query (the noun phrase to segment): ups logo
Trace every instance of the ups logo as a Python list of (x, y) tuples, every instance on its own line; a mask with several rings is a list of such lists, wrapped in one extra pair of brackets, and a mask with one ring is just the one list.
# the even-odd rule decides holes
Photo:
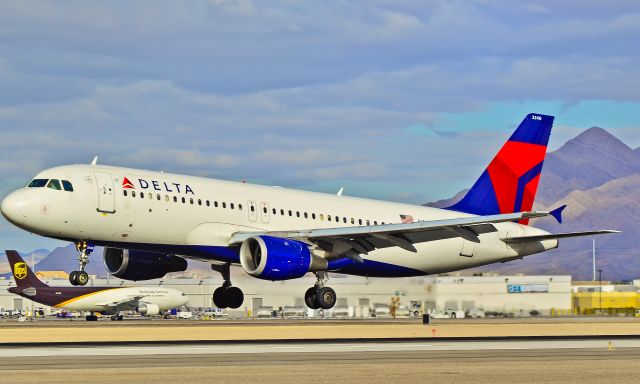
[(15, 264), (14, 265), (14, 275), (16, 279), (24, 279), (27, 275), (27, 266), (25, 262), (19, 262)]

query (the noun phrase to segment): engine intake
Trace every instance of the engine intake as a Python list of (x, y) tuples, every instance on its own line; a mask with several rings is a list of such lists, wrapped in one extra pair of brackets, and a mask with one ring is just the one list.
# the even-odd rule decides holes
[(160, 312), (159, 306), (156, 304), (146, 303), (142, 303), (136, 308), (136, 312), (137, 312), (143, 315), (147, 315), (149, 316), (154, 315), (158, 315)]
[(254, 277), (266, 280), (285, 280), (298, 278), (303, 276), (308, 272), (327, 270), (327, 260), (318, 256), (311, 254), (307, 244), (298, 241), (268, 236), (256, 236), (246, 239), (242, 244), (240, 250), (240, 260), (243, 270), (248, 274)]
[(187, 261), (183, 258), (172, 255), (157, 253), (115, 248), (105, 247), (103, 257), (105, 267), (110, 274), (121, 279), (137, 281), (154, 279), (164, 277), (167, 273), (185, 271), (187, 268)]

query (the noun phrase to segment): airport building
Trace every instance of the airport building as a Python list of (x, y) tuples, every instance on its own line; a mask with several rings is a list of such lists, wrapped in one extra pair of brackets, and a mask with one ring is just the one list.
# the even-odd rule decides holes
[[(570, 314), (576, 300), (572, 298), (572, 284), (570, 276), (431, 276), (416, 278), (388, 279), (370, 279), (358, 277), (339, 277), (335, 274), (328, 283), (337, 293), (338, 299), (335, 309), (342, 311), (343, 316), (356, 317), (368, 317), (387, 313), (392, 297), (398, 297), (400, 307), (414, 315), (424, 312), (435, 314), (449, 310), (460, 311), (479, 310), (513, 316), (520, 316), (560, 314)], [(281, 282), (272, 282), (243, 277), (234, 279), (234, 283), (244, 291), (245, 296), (244, 305), (240, 310), (232, 311), (234, 316), (256, 316), (260, 310), (285, 308), (294, 309), (300, 313), (306, 313), (304, 302), (304, 293), (314, 282), (313, 277)], [(222, 282), (220, 278), (197, 279), (183, 279), (175, 278), (152, 280), (135, 285), (155, 286), (162, 285), (182, 291), (189, 297), (189, 308), (213, 308), (211, 294)], [(15, 284), (12, 279), (0, 280), (0, 308), (30, 310), (31, 302), (6, 291)], [(112, 286), (133, 285), (133, 283), (115, 278), (105, 279), (92, 279), (88, 285), (101, 286)], [(63, 279), (44, 280), (52, 286), (69, 286), (68, 281)]]

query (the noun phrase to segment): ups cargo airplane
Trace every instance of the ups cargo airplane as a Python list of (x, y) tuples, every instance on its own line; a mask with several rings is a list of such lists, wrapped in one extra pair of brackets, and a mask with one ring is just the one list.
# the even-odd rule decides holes
[(111, 274), (122, 279), (141, 280), (159, 278), (170, 272), (183, 271), (187, 268), (186, 258), (206, 261), (223, 276), (224, 284), (213, 292), (213, 303), (220, 308), (242, 306), (243, 292), (231, 284), (229, 270), (231, 265), (239, 264), (246, 273), (256, 278), (273, 281), (300, 278), (313, 271), (318, 281), (304, 295), (309, 308), (331, 308), (336, 302), (336, 292), (326, 285), (328, 272), (374, 277), (406, 277), (441, 273), (515, 259), (556, 248), (560, 238), (615, 232), (608, 230), (551, 234), (528, 225), (529, 220), (551, 214), (560, 220), (562, 207), (551, 212), (531, 212), (554, 117), (529, 113), (463, 199), (450, 207), (443, 209), (281, 188), (96, 164), (59, 166), (42, 171), (25, 187), (11, 193), (1, 203), (2, 214), (16, 226), (40, 235), (77, 243), (79, 270), (69, 274), (72, 285), (85, 285), (89, 277), (84, 270), (93, 245), (104, 246), (103, 262)]
[[(164, 287), (52, 287), (39, 280), (22, 258), (15, 250), (7, 250), (6, 253), (16, 285), (7, 290), (12, 293), (51, 307), (68, 309), (74, 311), (100, 312), (104, 314), (113, 314), (112, 319), (123, 320), (120, 312), (132, 310), (144, 315), (156, 315), (163, 311), (182, 306), (188, 302), (188, 298), (180, 291)], [(96, 316), (92, 314), (86, 317), (87, 320), (97, 320)]]

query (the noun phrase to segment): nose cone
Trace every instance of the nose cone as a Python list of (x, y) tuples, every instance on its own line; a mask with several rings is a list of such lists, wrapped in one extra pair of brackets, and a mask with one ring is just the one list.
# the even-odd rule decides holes
[(9, 221), (16, 225), (19, 225), (25, 222), (27, 218), (25, 206), (27, 202), (24, 195), (21, 191), (15, 191), (10, 194), (4, 198), (0, 204), (0, 210), (3, 216)]

